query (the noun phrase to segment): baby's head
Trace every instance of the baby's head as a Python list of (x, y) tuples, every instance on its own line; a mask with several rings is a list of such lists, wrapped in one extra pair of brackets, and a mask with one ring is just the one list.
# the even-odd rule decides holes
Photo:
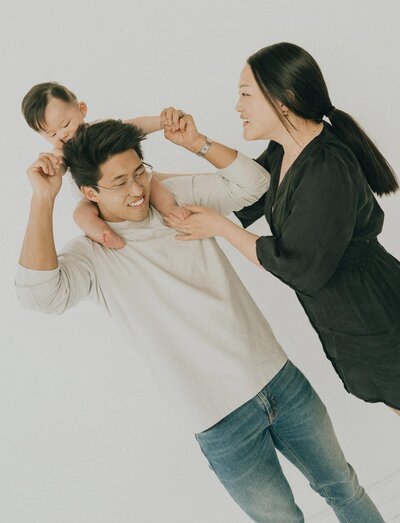
[(78, 127), (83, 121), (87, 111), (87, 105), (83, 102), (79, 102), (74, 94), (67, 88), (55, 82), (47, 82), (33, 86), (25, 96), (22, 102), (22, 112), (29, 126), (40, 134), (56, 148), (62, 149), (65, 143), (73, 137)]

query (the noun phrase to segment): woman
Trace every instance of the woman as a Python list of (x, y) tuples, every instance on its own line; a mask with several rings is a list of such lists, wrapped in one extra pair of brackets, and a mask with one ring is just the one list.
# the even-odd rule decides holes
[[(333, 107), (321, 72), (315, 60), (303, 49), (290, 43), (279, 43), (262, 49), (250, 57), (241, 74), (239, 100), (236, 108), (242, 120), (245, 140), (267, 139), (271, 142), (257, 161), (271, 172), (271, 189), (255, 204), (240, 211), (237, 215), (245, 228), (264, 214), (270, 226), (272, 235), (259, 237), (244, 230), (218, 214), (203, 207), (187, 207), (195, 214), (184, 221), (170, 220), (170, 224), (185, 234), (180, 241), (215, 236), (223, 237), (255, 263), (263, 267), (294, 289), (311, 323), (319, 335), (326, 354), (343, 382), (347, 391), (368, 402), (384, 402), (400, 415), (400, 264), (375, 239), (382, 229), (384, 215), (372, 193), (387, 194), (397, 191), (398, 185), (392, 169), (373, 143), (349, 115)], [(330, 124), (322, 120), (324, 116), (329, 118)]]

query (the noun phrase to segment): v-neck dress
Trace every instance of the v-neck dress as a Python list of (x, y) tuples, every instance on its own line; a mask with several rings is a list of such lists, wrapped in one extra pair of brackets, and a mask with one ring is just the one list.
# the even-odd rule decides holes
[(278, 187), (283, 153), (282, 146), (272, 141), (257, 161), (271, 173), (271, 185), (269, 191), (256, 203), (236, 213), (245, 228), (264, 215), (270, 226), (272, 235), (259, 237), (256, 244), (257, 256), (263, 267), (294, 289), (312, 325), (318, 334), (326, 354), (340, 377), (347, 391), (368, 402), (383, 402), (400, 410), (400, 263), (379, 244), (377, 237), (382, 229), (384, 215), (363, 175), (360, 165), (350, 148), (337, 137), (329, 124), (325, 123), (322, 132), (307, 145), (287, 172)]

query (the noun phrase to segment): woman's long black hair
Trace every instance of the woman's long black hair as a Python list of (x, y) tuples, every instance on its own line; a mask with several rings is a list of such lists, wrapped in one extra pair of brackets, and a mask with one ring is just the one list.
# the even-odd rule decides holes
[(328, 117), (333, 127), (334, 132), (348, 145), (356, 156), (362, 168), (364, 174), (372, 190), (379, 195), (387, 194), (397, 191), (399, 187), (395, 174), (392, 168), (376, 146), (352, 117), (345, 112), (334, 107), (331, 102), (326, 84), (319, 66), (310, 54), (299, 46), (289, 43), (283, 42), (263, 48), (248, 58), (248, 63), (260, 88), (268, 102), (272, 105), (276, 113), (290, 133), (287, 120), (283, 117), (279, 108), (278, 101), (288, 107), (292, 112), (300, 117), (320, 123), (324, 115)]

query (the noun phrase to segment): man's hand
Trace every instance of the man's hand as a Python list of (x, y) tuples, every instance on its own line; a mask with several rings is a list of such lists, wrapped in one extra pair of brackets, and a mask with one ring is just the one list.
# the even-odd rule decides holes
[(61, 173), (62, 159), (51, 153), (41, 153), (36, 161), (28, 168), (27, 172), (29, 180), (32, 186), (34, 196), (38, 196), (41, 198), (55, 199), (61, 187), (62, 182)]
[(60, 170), (60, 166), (63, 160), (50, 153), (42, 153), (34, 163), (28, 168), (27, 172), (33, 191), (30, 213), (28, 223), (20, 257), (20, 264), (27, 268), (35, 270), (51, 270), (57, 268), (58, 263), (53, 234), (53, 209), (55, 199), (61, 187), (62, 180)]
[(160, 115), (164, 130), (164, 136), (170, 141), (187, 149), (192, 152), (198, 152), (205, 143), (205, 136), (199, 134), (193, 119), (191, 115), (183, 113), (183, 112), (172, 107), (170, 107), (163, 110)]

